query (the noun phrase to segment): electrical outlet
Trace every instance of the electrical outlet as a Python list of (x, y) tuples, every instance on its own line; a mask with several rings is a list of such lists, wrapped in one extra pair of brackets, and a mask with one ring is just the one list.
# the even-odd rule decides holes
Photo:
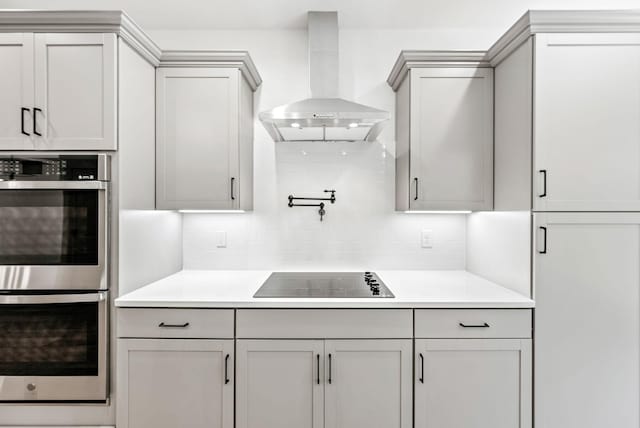
[(424, 248), (432, 248), (433, 246), (433, 231), (429, 229), (427, 230), (422, 230), (421, 233), (421, 247)]
[(226, 233), (225, 231), (216, 231), (214, 236), (216, 248), (226, 248), (227, 244), (227, 240)]

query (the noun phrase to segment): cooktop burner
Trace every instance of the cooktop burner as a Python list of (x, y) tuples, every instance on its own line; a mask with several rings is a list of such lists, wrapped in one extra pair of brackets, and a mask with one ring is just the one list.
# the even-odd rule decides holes
[(395, 298), (393, 294), (374, 272), (273, 272), (253, 297), (258, 298)]

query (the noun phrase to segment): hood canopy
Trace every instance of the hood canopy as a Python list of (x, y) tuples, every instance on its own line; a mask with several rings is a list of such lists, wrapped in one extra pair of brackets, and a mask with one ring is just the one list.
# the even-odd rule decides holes
[(274, 141), (375, 141), (389, 117), (388, 112), (339, 98), (338, 97), (338, 35), (337, 12), (309, 12), (308, 17), (310, 77), (312, 98), (306, 99), (277, 107), (259, 114), (260, 119)]

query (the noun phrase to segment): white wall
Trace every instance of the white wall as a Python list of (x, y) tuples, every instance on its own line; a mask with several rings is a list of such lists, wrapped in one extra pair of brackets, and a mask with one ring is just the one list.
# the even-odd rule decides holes
[[(184, 268), (191, 269), (297, 269), (330, 268), (351, 269), (465, 269), (465, 217), (461, 215), (410, 215), (394, 212), (395, 149), (393, 120), (389, 122), (377, 143), (274, 143), (256, 119), (255, 130), (255, 201), (253, 214), (184, 214), (183, 227)], [(198, 31), (194, 32), (152, 31), (151, 36), (164, 49), (245, 49), (249, 51), (265, 81), (256, 95), (256, 112), (309, 96), (306, 30), (268, 31)], [(341, 96), (390, 111), (393, 118), (395, 96), (385, 79), (402, 48), (462, 46), (458, 36), (441, 34), (437, 44), (419, 31), (366, 31), (346, 30), (341, 32)], [(337, 204), (327, 206), (327, 215), (322, 224), (314, 208), (287, 208), (287, 196), (321, 196), (323, 189), (336, 189)], [(433, 229), (434, 245), (431, 250), (419, 247), (421, 229)], [(216, 248), (215, 231), (227, 231), (228, 248)], [(483, 47), (482, 41), (474, 40), (474, 47)]]
[(467, 270), (473, 273), (525, 295), (531, 297), (531, 213), (527, 211), (514, 211), (510, 212), (480, 212), (469, 215), (467, 225)]

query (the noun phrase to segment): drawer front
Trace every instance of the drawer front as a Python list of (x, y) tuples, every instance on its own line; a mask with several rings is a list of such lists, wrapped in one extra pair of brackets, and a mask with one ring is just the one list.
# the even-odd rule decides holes
[(176, 309), (154, 308), (118, 308), (117, 313), (117, 336), (124, 338), (202, 338), (221, 339), (234, 337), (234, 310), (202, 309)]
[(532, 314), (530, 309), (466, 309), (462, 310), (454, 309), (427, 309), (423, 310), (415, 310), (415, 338), (530, 338), (532, 331)]
[(268, 338), (278, 339), (297, 338), (350, 338), (373, 339), (396, 338), (412, 338), (413, 315), (411, 310), (389, 309), (364, 309), (360, 310), (342, 309), (242, 309), (237, 311), (237, 337), (253, 339)]

